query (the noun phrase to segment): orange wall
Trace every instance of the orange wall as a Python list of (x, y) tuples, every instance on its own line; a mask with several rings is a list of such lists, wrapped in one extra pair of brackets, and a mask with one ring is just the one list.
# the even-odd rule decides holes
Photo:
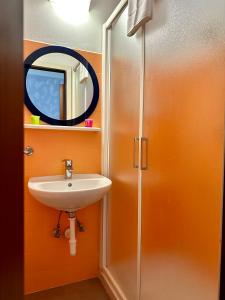
[[(77, 214), (78, 219), (85, 224), (86, 232), (82, 233), (77, 232), (77, 255), (72, 258), (69, 254), (68, 240), (62, 239), (56, 239), (52, 237), (52, 231), (57, 222), (58, 212), (39, 203), (28, 192), (27, 184), (30, 177), (50, 175), (63, 174), (64, 170), (62, 160), (66, 158), (71, 158), (74, 162), (74, 168), (76, 173), (100, 173), (101, 149), (101, 137), (99, 133), (89, 132), (71, 132), (25, 129), (25, 145), (31, 145), (34, 149), (34, 154), (30, 157), (25, 156), (25, 178), (24, 182), (25, 196), (25, 294), (94, 277), (98, 275), (100, 240), (100, 204), (98, 203), (80, 211)], [(79, 51), (91, 64), (96, 71), (101, 91), (101, 54)], [(47, 45), (41, 43), (26, 41), (24, 43), (24, 54), (26, 58), (33, 51)], [(101, 126), (101, 105), (99, 100), (98, 106), (92, 116), (95, 126)], [(64, 213), (62, 220), (62, 229), (65, 229), (68, 225), (67, 217)], [(27, 123), (30, 119), (30, 112), (25, 108), (25, 120)]]

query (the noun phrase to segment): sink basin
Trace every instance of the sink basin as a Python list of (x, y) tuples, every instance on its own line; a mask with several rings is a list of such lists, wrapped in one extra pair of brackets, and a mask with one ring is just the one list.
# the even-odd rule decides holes
[(56, 176), (36, 177), (31, 178), (28, 183), (28, 187), (30, 192), (36, 200), (48, 206), (59, 210), (63, 210), (69, 212), (73, 212), (79, 209), (83, 208), (96, 202), (103, 198), (110, 188), (112, 183), (111, 180), (101, 175), (95, 174), (74, 174), (72, 179), (66, 179), (61, 175)]

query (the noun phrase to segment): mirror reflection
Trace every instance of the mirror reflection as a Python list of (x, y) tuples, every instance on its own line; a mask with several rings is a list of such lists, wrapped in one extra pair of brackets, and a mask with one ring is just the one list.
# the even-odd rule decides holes
[(90, 105), (93, 98), (93, 85), (91, 77), (87, 69), (80, 61), (69, 55), (62, 53), (49, 53), (38, 58), (32, 65), (27, 74), (26, 81), (26, 87), (28, 95), (33, 105), (42, 113), (51, 118), (58, 120), (70, 120), (78, 117), (85, 113)]

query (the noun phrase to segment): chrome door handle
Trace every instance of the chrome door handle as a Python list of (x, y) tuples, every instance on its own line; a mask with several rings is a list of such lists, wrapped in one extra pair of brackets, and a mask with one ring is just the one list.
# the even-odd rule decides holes
[(148, 168), (148, 139), (143, 137), (141, 139), (141, 170), (147, 170)]
[(135, 150), (137, 149), (137, 145), (139, 145), (139, 138), (137, 137), (135, 137), (133, 141), (133, 167), (135, 168), (139, 168), (138, 157), (138, 152)]

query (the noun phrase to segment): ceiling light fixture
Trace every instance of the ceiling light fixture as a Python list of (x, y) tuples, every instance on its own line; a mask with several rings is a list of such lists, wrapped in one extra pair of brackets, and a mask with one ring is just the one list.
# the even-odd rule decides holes
[(91, 0), (49, 0), (51, 3), (54, 9), (56, 14), (65, 21), (69, 23), (78, 25), (83, 23), (87, 21), (89, 13), (89, 11)]

